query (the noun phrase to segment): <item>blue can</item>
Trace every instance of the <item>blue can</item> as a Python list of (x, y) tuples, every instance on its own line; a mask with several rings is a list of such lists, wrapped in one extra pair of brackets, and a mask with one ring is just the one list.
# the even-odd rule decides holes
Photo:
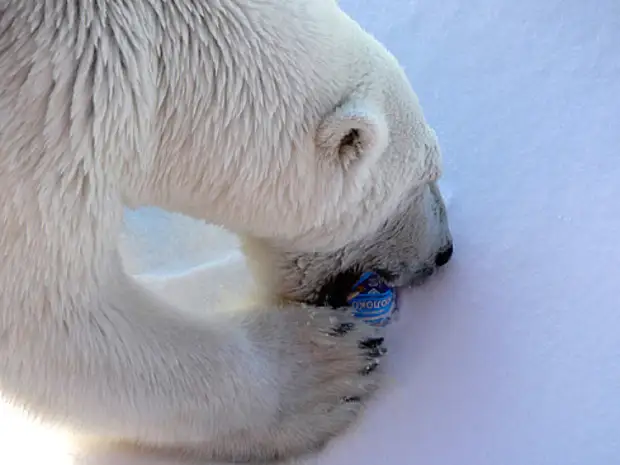
[(348, 295), (347, 302), (352, 307), (353, 315), (357, 318), (361, 319), (371, 326), (384, 327), (392, 320), (392, 316), (395, 309), (395, 291), (383, 281), (380, 276), (373, 272), (365, 272), (354, 285), (352, 292)]

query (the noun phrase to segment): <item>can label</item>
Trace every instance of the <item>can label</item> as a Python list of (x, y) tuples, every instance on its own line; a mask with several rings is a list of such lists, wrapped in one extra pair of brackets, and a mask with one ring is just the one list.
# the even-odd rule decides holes
[(352, 291), (348, 296), (347, 302), (352, 307), (353, 315), (357, 318), (361, 319), (370, 325), (382, 327), (387, 325), (391, 321), (393, 312), (395, 308), (395, 297), (394, 290), (383, 281), (376, 273), (370, 272), (365, 272), (355, 284)]

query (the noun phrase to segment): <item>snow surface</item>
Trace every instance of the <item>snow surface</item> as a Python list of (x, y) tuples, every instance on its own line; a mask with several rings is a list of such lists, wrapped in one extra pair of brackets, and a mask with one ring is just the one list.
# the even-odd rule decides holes
[[(400, 320), (390, 328), (389, 383), (358, 425), (309, 464), (498, 465), (603, 465), (620, 463), (620, 301), (617, 294), (620, 274), (620, 98), (620, 4), (617, 0), (579, 1), (442, 0), (341, 0), (341, 5), (390, 48), (406, 68), (431, 124), (436, 128), (446, 160), (443, 180), (455, 242), (455, 256), (448, 268), (426, 285), (403, 294)], [(168, 297), (190, 309), (221, 296), (205, 294), (204, 280), (219, 276), (224, 294), (244, 265), (233, 239), (195, 221), (149, 209), (128, 214), (125, 243), (128, 266)], [(0, 411), (0, 464), (57, 465), (136, 465), (156, 462), (126, 455), (89, 452), (75, 459), (65, 436), (33, 427), (7, 407)]]

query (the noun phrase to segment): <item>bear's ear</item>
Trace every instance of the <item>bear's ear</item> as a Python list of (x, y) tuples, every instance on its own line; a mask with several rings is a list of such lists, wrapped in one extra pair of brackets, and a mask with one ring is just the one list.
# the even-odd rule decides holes
[(321, 155), (339, 163), (346, 169), (361, 162), (364, 166), (375, 161), (387, 147), (389, 136), (388, 126), (382, 113), (363, 102), (355, 101), (349, 101), (338, 107), (322, 121), (318, 128), (317, 135), (317, 146)]

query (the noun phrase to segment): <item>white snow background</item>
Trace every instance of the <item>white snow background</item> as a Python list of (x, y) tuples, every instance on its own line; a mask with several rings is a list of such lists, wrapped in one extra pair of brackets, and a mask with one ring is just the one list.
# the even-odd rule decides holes
[[(405, 67), (431, 124), (436, 128), (444, 154), (445, 170), (442, 186), (447, 197), (456, 253), (448, 268), (423, 287), (402, 293), (400, 320), (389, 329), (388, 383), (356, 427), (306, 463), (372, 465), (612, 465), (620, 463), (620, 68), (620, 3), (616, 0), (581, 1), (495, 0), (341, 0), (342, 6), (391, 49)], [(233, 239), (188, 219), (151, 210), (129, 212), (124, 246), (129, 267), (171, 299), (194, 311), (219, 296), (205, 294), (207, 280), (221, 279), (223, 293), (244, 269)], [(153, 465), (154, 460), (115, 453), (75, 452), (65, 435), (33, 426), (6, 406), (0, 410), (0, 465)]]

